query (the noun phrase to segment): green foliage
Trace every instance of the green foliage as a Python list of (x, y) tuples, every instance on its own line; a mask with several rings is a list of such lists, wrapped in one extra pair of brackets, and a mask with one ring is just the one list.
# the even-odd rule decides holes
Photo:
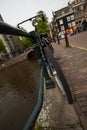
[(19, 44), (21, 44), (21, 46), (26, 48), (27, 47), (31, 46), (31, 40), (30, 42), (29, 38), (25, 37), (20, 37), (22, 36), (16, 38), (19, 40)]
[(5, 47), (1, 38), (0, 39), (0, 53), (3, 52), (7, 51), (5, 49)]
[[(20, 43), (22, 47), (26, 48), (32, 45), (30, 40), (29, 39), (29, 38), (21, 36), (17, 37), (17, 38), (19, 42), (19, 45)], [(25, 30), (22, 26), (20, 29), (26, 32), (27, 32), (26, 29)]]
[[(47, 33), (48, 35), (49, 32), (48, 19), (46, 16), (46, 15), (43, 11), (39, 11), (37, 14), (39, 15), (36, 19), (37, 21), (37, 27), (36, 25), (38, 33)], [(44, 18), (44, 22), (42, 19), (42, 15), (40, 15), (38, 14), (43, 14)]]
[[(37, 11), (37, 15), (40, 15), (37, 17), (36, 18), (37, 23), (36, 28), (39, 34), (40, 33), (47, 33), (48, 35), (49, 32), (48, 19), (46, 16), (46, 15), (43, 11), (39, 11), (38, 13)], [(21, 44), (22, 47), (28, 47), (32, 45), (31, 40), (30, 42), (29, 38), (23, 37), (17, 37), (17, 39), (18, 39), (20, 44)], [(22, 26), (20, 29), (26, 32), (27, 32)], [(44, 22), (42, 19), (42, 15), (41, 15), (42, 13), (44, 17)]]

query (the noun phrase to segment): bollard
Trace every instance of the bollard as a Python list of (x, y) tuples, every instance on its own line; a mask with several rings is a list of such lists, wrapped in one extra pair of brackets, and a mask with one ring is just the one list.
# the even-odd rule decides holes
[(65, 34), (65, 39), (66, 47), (69, 47), (69, 42), (66, 32)]

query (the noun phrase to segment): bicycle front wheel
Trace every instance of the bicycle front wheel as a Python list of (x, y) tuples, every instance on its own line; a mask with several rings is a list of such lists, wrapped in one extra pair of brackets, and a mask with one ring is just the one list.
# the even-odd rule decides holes
[(49, 62), (53, 64), (53, 67), (56, 73), (56, 77), (55, 75), (56, 80), (60, 87), (61, 85), (62, 87), (61, 91), (62, 90), (62, 88), (65, 93), (69, 104), (72, 104), (73, 102), (73, 98), (71, 93), (70, 88), (65, 77), (59, 64), (54, 57), (52, 52), (50, 50), (48, 46), (47, 46), (45, 47), (44, 48), (44, 52), (46, 56), (46, 58), (47, 58)]

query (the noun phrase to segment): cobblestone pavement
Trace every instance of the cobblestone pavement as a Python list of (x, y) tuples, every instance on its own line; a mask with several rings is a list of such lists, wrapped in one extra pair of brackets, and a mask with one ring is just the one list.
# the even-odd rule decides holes
[[(74, 100), (74, 104), (73, 105), (69, 105), (67, 102), (66, 98), (62, 95), (61, 94), (57, 86), (55, 88), (48, 90), (45, 89), (44, 96), (44, 102), (42, 110), (38, 118), (37, 123), (39, 125), (44, 127), (41, 129), (48, 130), (82, 130), (82, 128), (85, 130), (87, 130), (87, 118), (86, 120), (87, 112), (87, 49), (87, 40), (86, 35), (87, 37), (87, 32), (83, 32), (69, 38), (70, 46), (72, 46), (73, 47), (66, 48), (65, 45), (64, 40), (61, 40), (61, 44), (59, 45), (56, 43), (53, 44), (54, 50), (54, 55), (57, 61), (58, 61), (65, 76), (68, 83), (72, 92)], [(57, 59), (61, 58), (58, 60)]]
[[(87, 50), (87, 31), (86, 31), (79, 33), (70, 37), (69, 36), (69, 40), (70, 46), (77, 47), (81, 49)], [(65, 40), (63, 40), (65, 39), (61, 40), (61, 43), (65, 44)]]
[(54, 87), (56, 88), (46, 89), (45, 87), (44, 92), (44, 101), (43, 106), (36, 123), (36, 128), (38, 127), (42, 128), (39, 130), (82, 130), (81, 124), (78, 118), (76, 111), (74, 109), (73, 105), (69, 105), (65, 96), (63, 96), (58, 88), (58, 86)]
[(82, 125), (83, 125), (85, 130), (87, 130), (87, 32), (83, 32), (83, 33), (78, 34), (70, 38), (69, 40), (71, 44), (69, 45), (73, 46), (71, 45), (75, 46), (73, 47), (66, 48), (64, 44), (63, 45), (61, 40), (61, 45), (54, 44), (55, 54), (56, 59), (60, 57), (61, 59), (57, 62), (59, 62), (65, 76), (67, 80), (71, 90), (74, 98), (74, 103), (75, 101), (74, 105), (76, 110), (78, 114), (80, 119), (81, 119)]

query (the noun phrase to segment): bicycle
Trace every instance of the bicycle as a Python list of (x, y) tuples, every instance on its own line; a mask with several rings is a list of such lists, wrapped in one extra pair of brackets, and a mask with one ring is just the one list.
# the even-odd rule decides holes
[[(32, 21), (32, 25), (35, 27), (35, 31), (30, 32), (31, 36), (31, 38), (30, 38), (34, 46), (36, 45), (38, 39), (39, 43), (39, 51), (40, 51), (38, 56), (39, 60), (41, 58), (45, 67), (46, 70), (49, 76), (52, 75), (50, 76), (54, 76), (56, 82), (59, 87), (59, 88), (64, 96), (65, 94), (68, 100), (68, 103), (71, 104), (73, 103), (73, 98), (68, 84), (63, 73), (59, 64), (54, 57), (53, 52), (53, 48), (49, 41), (48, 41), (47, 37), (45, 33), (41, 33), (40, 36), (37, 32), (37, 27), (36, 29), (37, 24), (35, 18), (38, 16), (34, 16), (36, 17), (33, 17), (29, 19), (18, 24), (18, 26), (23, 23), (29, 20)], [(42, 14), (42, 19), (44, 22), (44, 18)]]
[[(37, 56), (38, 60), (40, 64), (40, 69), (42, 64), (42, 68), (41, 73), (42, 74), (44, 75), (43, 70), (44, 68), (45, 75), (45, 79), (50, 79), (50, 75), (55, 77), (56, 83), (57, 81), (58, 86), (62, 86), (62, 88), (60, 88), (63, 94), (65, 94), (67, 98), (69, 104), (72, 104), (73, 103), (73, 99), (70, 89), (63, 73), (59, 64), (54, 57), (53, 53), (53, 49), (51, 45), (48, 41), (46, 37), (45, 38), (43, 34), (41, 39), (41, 35), (38, 35), (37, 31), (35, 28), (35, 31), (32, 31), (28, 33), (25, 32), (20, 29), (12, 27), (12, 26), (9, 25), (2, 22), (0, 22), (0, 32), (1, 34), (5, 34), (21, 36), (25, 36), (29, 38), (30, 39), (31, 39), (33, 46), (34, 51)], [(37, 104), (34, 111), (24, 129), (25, 130), (29, 130), (29, 129), (31, 130), (32, 129), (34, 125), (38, 115), (41, 109), (43, 100), (43, 89), (44, 88), (40, 87), (40, 91), (38, 95), (38, 99)], [(29, 20), (33, 22), (32, 20), (38, 16), (39, 15), (35, 16), (24, 21), (18, 24), (18, 27), (20, 28), (20, 26), (19, 25), (23, 23), (28, 21)], [(43, 84), (43, 79), (41, 74), (41, 79), (42, 83), (40, 82), (41, 87)], [(33, 26), (36, 28), (36, 26), (35, 23)], [(39, 41), (39, 45), (38, 43)]]

